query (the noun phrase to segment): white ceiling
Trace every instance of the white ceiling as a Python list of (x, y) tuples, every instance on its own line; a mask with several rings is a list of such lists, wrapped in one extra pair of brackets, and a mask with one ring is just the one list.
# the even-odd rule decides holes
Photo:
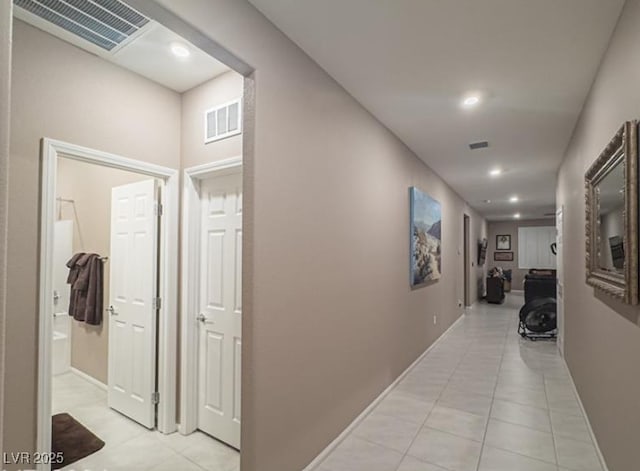
[[(556, 172), (625, 0), (249, 0), (413, 150), (466, 200), (491, 220), (507, 219), (519, 212), (523, 218), (535, 218), (554, 212)], [(468, 91), (480, 91), (485, 97), (480, 106), (470, 110), (459, 107), (462, 98)], [(468, 143), (488, 139), (489, 149), (469, 151)], [(503, 167), (503, 176), (490, 178), (487, 171), (494, 167)], [(507, 201), (513, 194), (521, 200), (514, 204)]]
[[(110, 51), (105, 50), (66, 30), (16, 5), (14, 12), (16, 17), (38, 28), (91, 53), (145, 77), (177, 92), (182, 93), (231, 69), (225, 65), (191, 44), (169, 29), (154, 21), (150, 21), (122, 44)], [(171, 51), (171, 45), (176, 43), (186, 46), (190, 52), (190, 56), (183, 58), (176, 57)]]
[[(129, 43), (117, 50), (109, 60), (180, 93), (184, 92), (213, 78), (229, 70), (227, 66), (191, 44), (169, 29), (155, 22), (151, 22), (149, 29)], [(190, 51), (189, 57), (179, 58), (172, 54), (170, 49), (172, 43), (179, 43), (187, 46)]]

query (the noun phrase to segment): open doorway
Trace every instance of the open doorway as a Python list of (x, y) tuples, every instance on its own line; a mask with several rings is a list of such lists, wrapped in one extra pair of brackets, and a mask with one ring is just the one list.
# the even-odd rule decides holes
[(114, 169), (61, 156), (57, 166), (56, 220), (54, 224), (53, 282), (54, 286), (53, 364), (52, 413), (69, 413), (74, 416), (81, 414), (77, 407), (104, 395), (94, 395), (91, 387), (85, 388), (83, 383), (88, 382), (106, 392), (107, 405), (121, 414), (148, 428), (155, 428), (156, 358), (156, 336), (160, 294), (158, 270), (162, 261), (159, 257), (159, 249), (162, 214), (161, 192), (164, 180), (121, 169)]
[[(40, 350), (38, 447), (44, 453), (65, 451), (65, 465), (98, 451), (106, 444), (117, 448), (123, 438), (132, 437), (146, 429), (169, 431), (175, 427), (176, 344), (173, 333), (176, 328), (177, 279), (178, 171), (54, 140), (44, 139), (42, 145), (43, 159)], [(60, 451), (64, 437), (71, 433), (81, 438)], [(52, 459), (54, 468), (61, 464)]]
[(472, 305), (471, 298), (470, 273), (471, 268), (470, 251), (470, 217), (464, 213), (463, 218), (463, 258), (464, 298), (464, 306), (468, 307)]

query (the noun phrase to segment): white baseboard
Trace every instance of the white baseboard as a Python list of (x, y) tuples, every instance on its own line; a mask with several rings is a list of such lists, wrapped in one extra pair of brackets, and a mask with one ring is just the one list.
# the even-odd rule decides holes
[(347, 426), (339, 436), (335, 439), (310, 463), (302, 471), (314, 471), (330, 454), (375, 408), (404, 378), (440, 341), (444, 339), (447, 335), (463, 318), (463, 314), (437, 339), (401, 374), (359, 415)]
[(563, 357), (564, 363), (569, 375), (573, 389), (577, 399), (584, 418), (586, 422), (588, 430), (600, 461), (604, 471), (609, 471), (608, 467), (605, 460), (600, 448), (586, 411), (575, 384), (571, 371), (568, 366), (566, 362)]
[(70, 371), (76, 375), (105, 391), (108, 391), (108, 386), (95, 378), (73, 367), (70, 367)]

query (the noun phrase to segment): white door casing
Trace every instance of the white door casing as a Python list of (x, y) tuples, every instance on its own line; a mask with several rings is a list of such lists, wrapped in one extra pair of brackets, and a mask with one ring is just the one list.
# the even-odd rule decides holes
[(198, 428), (236, 448), (240, 449), (240, 418), (241, 352), (241, 309), (242, 291), (241, 287), (242, 265), (242, 180), (240, 171), (202, 181), (200, 186), (201, 204), (201, 238), (199, 311), (193, 315), (199, 326), (198, 377)]
[(563, 250), (564, 216), (563, 214), (564, 206), (561, 206), (556, 213), (556, 225), (557, 229), (556, 246), (557, 258), (556, 262), (557, 272), (557, 317), (558, 339), (557, 344), (561, 355), (564, 356), (564, 273)]
[(105, 314), (109, 323), (108, 398), (108, 406), (149, 428), (155, 427), (155, 413), (154, 394), (156, 390), (156, 307), (153, 302), (157, 294), (157, 271), (158, 217), (156, 213), (158, 188), (156, 179), (143, 181), (112, 188), (111, 229), (111, 250), (109, 258), (110, 276), (110, 293), (109, 308)]

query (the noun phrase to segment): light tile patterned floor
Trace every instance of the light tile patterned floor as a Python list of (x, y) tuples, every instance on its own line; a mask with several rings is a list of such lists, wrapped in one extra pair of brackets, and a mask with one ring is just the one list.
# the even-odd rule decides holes
[(185, 436), (176, 433), (165, 435), (155, 431), (151, 431), (107, 407), (106, 391), (102, 390), (74, 373), (67, 373), (53, 377), (53, 413), (68, 412), (106, 443), (103, 449), (62, 469), (80, 471), (136, 471), (140, 470), (173, 471), (239, 471), (239, 453), (233, 449), (200, 432)]
[(316, 471), (603, 471), (576, 397), (564, 361), (558, 356), (555, 342), (533, 342), (521, 339), (517, 334), (517, 314), (523, 302), (523, 295), (511, 294), (503, 305), (480, 304), (468, 310), (464, 317), (390, 393), (331, 454)]

